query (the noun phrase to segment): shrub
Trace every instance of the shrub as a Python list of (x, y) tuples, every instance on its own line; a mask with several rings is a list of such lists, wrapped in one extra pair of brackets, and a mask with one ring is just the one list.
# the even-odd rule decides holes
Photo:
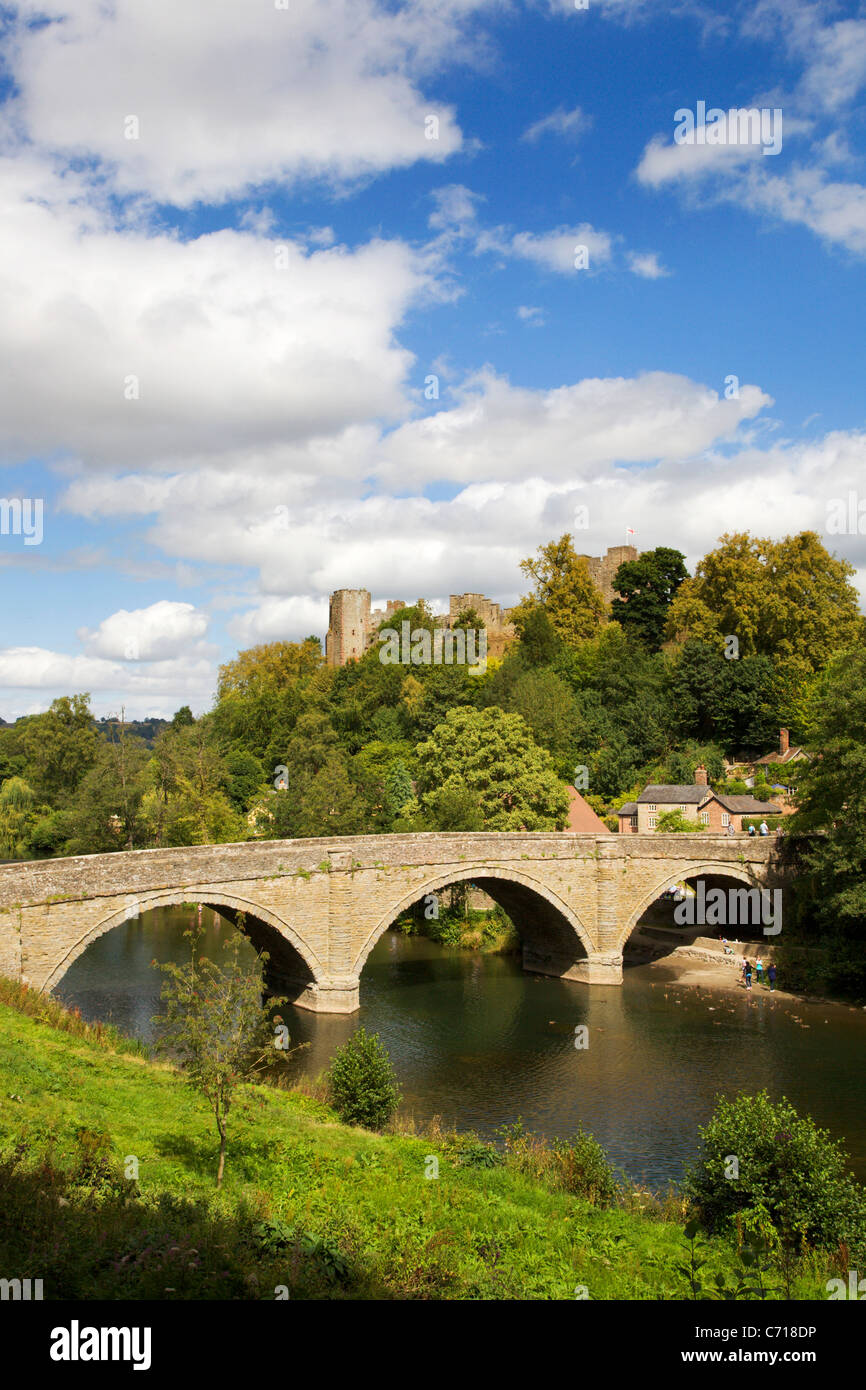
[(558, 1139), (554, 1141), (553, 1150), (560, 1170), (560, 1184), (565, 1191), (583, 1198), (597, 1206), (607, 1206), (618, 1196), (619, 1188), (615, 1173), (601, 1144), (590, 1134), (579, 1129), (570, 1140)]
[(553, 1189), (579, 1196), (596, 1206), (608, 1206), (621, 1192), (615, 1174), (602, 1147), (593, 1136), (579, 1129), (571, 1139), (555, 1139), (552, 1144), (545, 1139), (525, 1130), (522, 1119), (504, 1126), (497, 1131), (504, 1143), (507, 1163), (533, 1181), (541, 1182)]
[(705, 829), (698, 821), (687, 818), (680, 810), (678, 809), (659, 814), (655, 833), (699, 833)]
[(382, 1128), (391, 1118), (399, 1103), (400, 1095), (391, 1061), (377, 1034), (367, 1034), (363, 1026), (335, 1053), (327, 1077), (330, 1099), (341, 1120), (373, 1129)]
[(686, 1175), (685, 1194), (698, 1208), (702, 1222), (711, 1232), (737, 1225), (741, 1231), (751, 1229), (759, 1219), (768, 1221), (783, 1241), (802, 1240), (815, 1247), (832, 1248), (845, 1241), (855, 1258), (866, 1258), (866, 1192), (847, 1170), (848, 1156), (828, 1132), (818, 1128), (810, 1116), (801, 1117), (784, 1097), (775, 1103), (764, 1090), (757, 1095), (719, 1098), (709, 1124), (701, 1130), (702, 1152), (697, 1163)]

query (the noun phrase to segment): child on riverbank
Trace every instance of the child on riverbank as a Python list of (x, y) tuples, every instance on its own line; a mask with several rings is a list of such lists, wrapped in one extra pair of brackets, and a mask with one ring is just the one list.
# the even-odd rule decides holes
[(774, 991), (776, 976), (776, 969), (775, 964), (771, 962), (768, 969), (767, 976), (771, 992)]
[(759, 986), (763, 981), (763, 963), (762, 958), (758, 956), (755, 963), (755, 970), (756, 982)]

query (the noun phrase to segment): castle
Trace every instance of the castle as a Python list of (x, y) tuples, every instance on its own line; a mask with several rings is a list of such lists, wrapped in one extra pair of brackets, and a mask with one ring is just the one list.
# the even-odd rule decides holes
[[(371, 608), (371, 593), (365, 589), (339, 589), (329, 596), (329, 623), (326, 641), (326, 661), (329, 666), (342, 666), (350, 659), (359, 659), (375, 643), (380, 625), (407, 605), (401, 600), (388, 600), (383, 608)], [(448, 613), (435, 616), (434, 621), (442, 627), (451, 628), (462, 611), (474, 610), (483, 621), (487, 634), (487, 655), (493, 658), (500, 658), (517, 633), (510, 617), (511, 611), (479, 593), (464, 593), (450, 596)], [(634, 545), (610, 547), (602, 557), (578, 556), (586, 562), (591, 577), (608, 605), (614, 596), (612, 582), (619, 564), (639, 558)]]
[[(347, 660), (360, 658), (375, 643), (380, 625), (407, 605), (401, 600), (388, 600), (384, 608), (371, 609), (371, 596), (368, 590), (341, 589), (331, 594), (329, 604), (329, 625), (326, 641), (326, 659), (329, 666), (342, 666)], [(434, 622), (439, 626), (451, 628), (461, 613), (472, 609), (482, 618), (487, 634), (487, 656), (500, 658), (508, 644), (517, 634), (509, 618), (510, 611), (477, 592), (450, 596), (448, 614), (435, 615)]]

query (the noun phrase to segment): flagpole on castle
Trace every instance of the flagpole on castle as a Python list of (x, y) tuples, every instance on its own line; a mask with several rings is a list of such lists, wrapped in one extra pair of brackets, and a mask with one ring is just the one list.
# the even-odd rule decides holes
[(630, 541), (628, 537), (633, 537), (636, 535), (636, 531), (632, 528), (626, 528), (626, 545), (634, 545), (634, 540)]

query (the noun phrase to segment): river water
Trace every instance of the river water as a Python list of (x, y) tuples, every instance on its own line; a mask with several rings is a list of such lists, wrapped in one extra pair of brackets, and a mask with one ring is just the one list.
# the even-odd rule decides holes
[[(657, 1189), (682, 1178), (683, 1165), (697, 1153), (698, 1126), (708, 1121), (716, 1095), (767, 1090), (790, 1101), (847, 1144), (857, 1176), (866, 1181), (866, 1091), (862, 1063), (866, 1050), (866, 1012), (842, 1006), (787, 1001), (758, 990), (733, 992), (677, 986), (674, 969), (657, 964), (626, 969), (623, 988), (581, 985), (523, 973), (517, 958), (458, 951), (393, 932), (386, 933), (369, 957), (361, 981), (361, 1010), (350, 1017), (319, 1015), (292, 1008), (282, 1010), (293, 1041), (311, 1043), (290, 1065), (313, 1076), (325, 1069), (334, 1050), (360, 1025), (379, 1034), (393, 1061), (408, 1109), (422, 1123), (433, 1117), (492, 1138), (497, 1127), (521, 1117), (528, 1128), (549, 1136), (566, 1136), (579, 1125), (593, 1133), (617, 1165)], [(188, 959), (188, 946), (181, 935), (197, 918), (194, 910), (175, 908), (151, 912), (102, 936), (73, 964), (55, 993), (65, 1003), (149, 1042), (153, 1036), (152, 1016), (158, 1011), (161, 977), (150, 962)], [(234, 930), (206, 908), (202, 911), (205, 952), (219, 958), (221, 944)], [(575, 1048), (575, 1028), (588, 1026), (588, 1047)], [(242, 943), (252, 965), (256, 954)]]

